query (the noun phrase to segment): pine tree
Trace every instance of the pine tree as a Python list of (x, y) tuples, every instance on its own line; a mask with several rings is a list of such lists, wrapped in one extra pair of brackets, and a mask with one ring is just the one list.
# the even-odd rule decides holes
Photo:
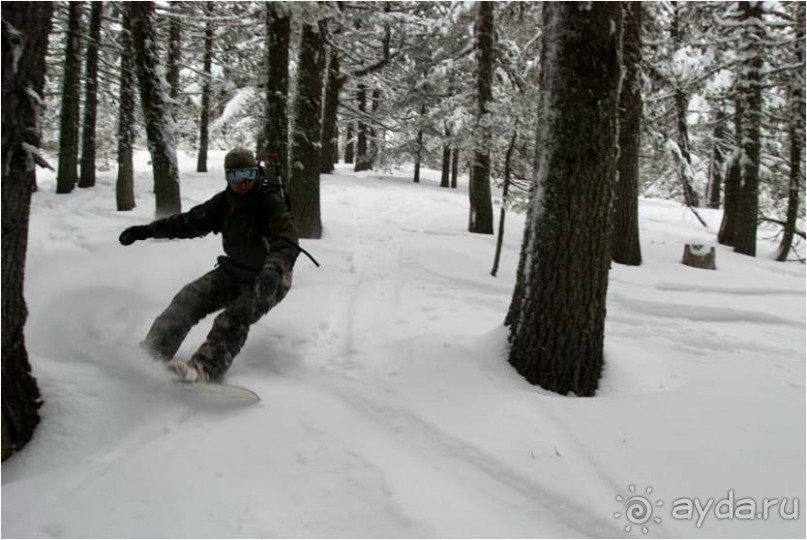
[(358, 116), (355, 149), (355, 162), (354, 171), (358, 172), (371, 169), (371, 167), (368, 155), (368, 143), (367, 139), (368, 127), (366, 122), (367, 116), (367, 86), (363, 83), (359, 83), (356, 98), (359, 117)]
[(329, 50), (324, 103), (323, 107), (322, 150), (320, 170), (322, 174), (331, 174), (338, 159), (337, 142), (338, 138), (337, 121), (339, 102), (339, 95), (341, 84), (339, 55), (336, 47), (332, 45)]
[(621, 88), (620, 100), (618, 178), (615, 194), (614, 207), (614, 226), (612, 256), (613, 261), (617, 263), (636, 266), (641, 264), (641, 249), (639, 239), (638, 206), (639, 164), (642, 104), (640, 72), (641, 66), (641, 42), (642, 8), (640, 2), (624, 2), (623, 54), (624, 76)]
[(41, 115), (46, 66), (45, 60), (53, 10), (52, 2), (2, 2), (2, 16), (2, 279), (2, 377), (2, 460), (24, 447), (31, 438), (39, 420), (38, 409), (42, 403), (36, 379), (32, 375), (24, 337), (27, 309), (23, 291), (32, 185), (33, 157), (31, 152), (39, 148), (41, 143)]
[[(719, 243), (724, 245), (733, 246), (735, 242), (737, 231), (739, 200), (739, 195), (741, 184), (741, 158), (742, 154), (739, 148), (735, 148), (730, 157), (724, 181), (724, 212), (717, 238)], [(742, 140), (742, 128), (743, 108), (740, 99), (735, 96), (734, 128), (735, 140)]]
[(476, 24), (477, 88), (477, 138), (475, 142), (474, 157), (469, 188), (470, 205), (469, 224), (469, 231), (474, 233), (493, 234), (493, 215), (490, 182), (491, 169), (489, 148), (491, 119), (488, 109), (489, 104), (492, 100), (494, 52), (494, 2), (478, 2), (478, 12)]
[(169, 100), (160, 75), (161, 69), (158, 52), (156, 48), (156, 34), (154, 28), (154, 4), (150, 2), (133, 2), (128, 4), (129, 15), (135, 52), (135, 65), (140, 93), (140, 101), (144, 113), (149, 150), (151, 154), (157, 217), (164, 217), (181, 212), (180, 188), (178, 178), (177, 157), (168, 104)]
[(709, 170), (709, 182), (707, 192), (707, 196), (709, 201), (708, 207), (714, 209), (720, 209), (722, 176), (723, 167), (725, 160), (725, 131), (727, 116), (722, 108), (718, 108), (715, 115), (715, 123), (712, 136), (713, 146), (710, 159), (711, 159)]
[(525, 231), (518, 277), (507, 320), (510, 330), (509, 362), (530, 382), (562, 394), (593, 395), (597, 389), (603, 363), (605, 304), (611, 253), (612, 216), (611, 203), (616, 174), (622, 9), (620, 2), (591, 3), (586, 10), (573, 3), (546, 3), (543, 12), (542, 104), (551, 106), (541, 120), (541, 134), (538, 144), (538, 174)]
[(69, 12), (68, 31), (65, 38), (65, 44), (60, 126), (59, 145), (59, 159), (56, 192), (60, 194), (71, 193), (77, 183), (78, 178), (79, 125), (81, 61), (80, 54), (82, 38), (82, 20), (83, 2), (70, 2), (68, 6)]
[(213, 49), (213, 17), (214, 2), (208, 2), (203, 4), (205, 19), (204, 44), (203, 77), (200, 119), (199, 122), (199, 132), (197, 162), (197, 172), (207, 172), (207, 156), (209, 141), (209, 122), (211, 94), (211, 89)]
[(85, 93), (82, 137), (81, 141), (82, 147), (80, 167), (80, 178), (78, 186), (84, 188), (95, 186), (96, 178), (96, 123), (98, 103), (98, 60), (101, 32), (101, 22), (104, 2), (92, 0), (89, 25), (89, 38), (87, 46), (85, 69)]
[[(182, 59), (182, 21), (181, 16), (182, 3), (178, 1), (171, 2), (171, 16), (169, 23), (168, 55), (167, 64), (166, 83), (168, 83), (169, 93), (171, 100), (175, 102), (179, 98), (180, 90), (180, 66)], [(173, 103), (171, 109), (175, 109), (177, 104)]]
[(443, 149), (441, 167), (441, 178), (440, 187), (445, 188), (450, 188), (451, 160), (451, 149), (450, 142), (451, 132), (447, 125), (445, 131), (445, 141), (443, 144)]
[(302, 28), (297, 77), (297, 94), (294, 107), (295, 117), (291, 158), (292, 166), (288, 191), (294, 203), (292, 210), (299, 234), (304, 238), (321, 238), (322, 228), (320, 204), (320, 150), (322, 99), (323, 82), (325, 63), (325, 34), (327, 30), (326, 22), (321, 20), (316, 25), (304, 23)]
[(127, 211), (132, 209), (136, 206), (134, 194), (134, 176), (133, 153), (135, 114), (135, 80), (133, 54), (133, 47), (129, 11), (124, 8), (122, 16), (122, 28), (120, 36), (121, 52), (120, 65), (119, 101), (117, 138), (118, 142), (117, 155), (118, 169), (116, 183), (116, 203), (118, 211)]
[(761, 74), (764, 58), (763, 44), (765, 40), (764, 27), (760, 24), (763, 18), (763, 7), (761, 3), (753, 2), (739, 2), (739, 19), (745, 31), (745, 35), (742, 44), (744, 54), (738, 81), (738, 96), (742, 103), (742, 137), (739, 144), (742, 154), (740, 162), (741, 180), (738, 194), (737, 225), (734, 246), (735, 252), (755, 257), (759, 203), (758, 199), (761, 146), (762, 102)]
[(799, 66), (790, 74), (789, 107), (791, 113), (788, 124), (788, 136), (790, 144), (789, 153), (789, 180), (787, 213), (783, 236), (776, 260), (783, 262), (787, 260), (793, 242), (799, 211), (799, 200), (802, 187), (802, 156), (804, 148), (805, 130), (804, 122), (805, 116), (805, 10), (803, 5), (797, 4), (795, 38), (793, 42), (795, 66)]
[(266, 55), (267, 75), (266, 98), (266, 113), (262, 139), (263, 148), (261, 150), (263, 157), (268, 158), (268, 153), (274, 153), (281, 164), (281, 170), (287, 182), (289, 177), (288, 172), (289, 162), (288, 133), (289, 115), (288, 111), (289, 87), (289, 54), (291, 31), (291, 17), (280, 5), (267, 1), (266, 12)]
[[(676, 117), (677, 144), (678, 150), (677, 154), (679, 161), (680, 175), (685, 202), (689, 206), (696, 207), (700, 206), (700, 199), (693, 184), (689, 129), (687, 118), (690, 96), (683, 81), (675, 81), (674, 97)], [(685, 41), (682, 17), (683, 3), (676, 1), (672, 1), (673, 13), (670, 32), (672, 41), (676, 49), (680, 49)]]
[(345, 145), (344, 164), (354, 164), (354, 122), (350, 120), (347, 124), (345, 134)]

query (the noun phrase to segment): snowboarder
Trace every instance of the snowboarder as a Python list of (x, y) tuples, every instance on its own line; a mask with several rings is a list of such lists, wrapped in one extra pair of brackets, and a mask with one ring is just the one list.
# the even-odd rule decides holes
[[(119, 239), (124, 246), (150, 238), (194, 238), (204, 236), (211, 232), (221, 233), (224, 252), (214, 269), (182, 288), (169, 305), (155, 320), (143, 343), (144, 348), (154, 357), (166, 361), (182, 380), (194, 382), (219, 382), (244, 344), (251, 326), (283, 299), (291, 287), (293, 266), (300, 251), (297, 233), (280, 184), (269, 181), (250, 150), (238, 147), (225, 154), (224, 165), (227, 187), (207, 201), (183, 213), (125, 229)], [(187, 362), (173, 358), (192, 327), (204, 317), (222, 308), (204, 342)]]

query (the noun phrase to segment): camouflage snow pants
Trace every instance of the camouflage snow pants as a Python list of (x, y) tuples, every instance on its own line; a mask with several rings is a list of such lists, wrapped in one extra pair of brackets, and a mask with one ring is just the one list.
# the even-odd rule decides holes
[(224, 309), (216, 317), (205, 341), (193, 355), (192, 360), (202, 364), (211, 380), (219, 382), (246, 341), (250, 326), (256, 322), (283, 299), (291, 286), (291, 275), (284, 275), (275, 294), (269, 298), (257, 298), (251, 283), (245, 283), (232, 278), (221, 266), (183, 287), (163, 312), (155, 320), (143, 343), (147, 351), (157, 358), (167, 361), (173, 358), (192, 327), (209, 314)]

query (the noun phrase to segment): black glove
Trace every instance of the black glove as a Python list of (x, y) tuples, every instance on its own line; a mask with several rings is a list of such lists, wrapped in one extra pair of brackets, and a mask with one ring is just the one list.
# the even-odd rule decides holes
[(265, 264), (256, 278), (254, 285), (254, 292), (257, 300), (261, 301), (270, 299), (274, 296), (279, 286), (283, 272), (282, 268), (276, 263), (271, 262)]
[(256, 277), (251, 286), (245, 290), (232, 304), (228, 309), (233, 317), (238, 321), (248, 324), (254, 323), (268, 311), (270, 302), (274, 297), (279, 287), (283, 271), (281, 267), (275, 263), (267, 263)]
[(126, 246), (130, 245), (136, 241), (151, 238), (153, 234), (148, 226), (143, 225), (141, 226), (133, 226), (126, 229), (120, 234), (119, 240), (122, 245)]

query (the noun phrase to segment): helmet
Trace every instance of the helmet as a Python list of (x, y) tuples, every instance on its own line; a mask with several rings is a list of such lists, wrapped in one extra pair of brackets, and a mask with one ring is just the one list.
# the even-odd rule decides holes
[(225, 156), (224, 161), (224, 170), (256, 167), (257, 165), (254, 155), (249, 149), (242, 147), (236, 147), (228, 152)]

